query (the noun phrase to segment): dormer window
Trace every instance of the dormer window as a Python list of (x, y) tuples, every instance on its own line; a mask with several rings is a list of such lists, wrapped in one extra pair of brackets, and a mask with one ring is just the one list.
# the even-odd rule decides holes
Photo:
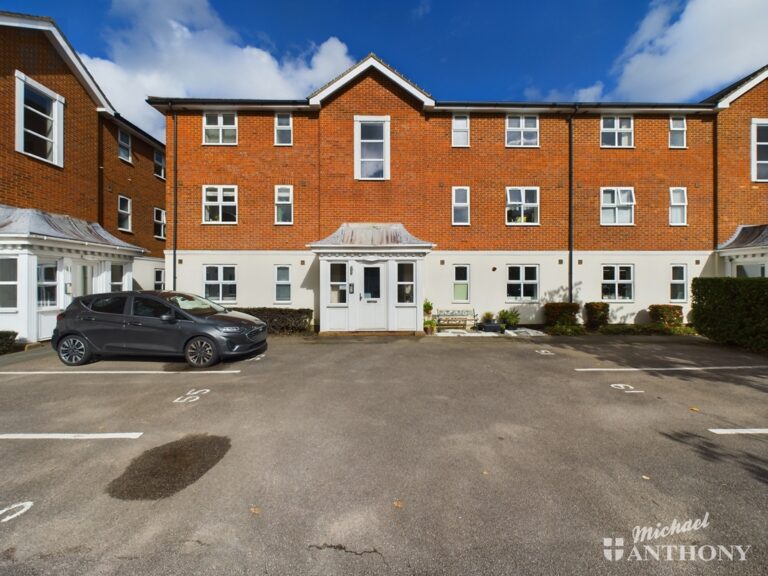
[(388, 180), (390, 176), (390, 116), (355, 116), (354, 132), (355, 140), (355, 180)]

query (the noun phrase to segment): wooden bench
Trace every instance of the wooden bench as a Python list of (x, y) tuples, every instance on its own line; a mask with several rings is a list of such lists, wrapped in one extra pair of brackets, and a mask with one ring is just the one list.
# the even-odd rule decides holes
[(463, 309), (461, 310), (436, 310), (433, 315), (436, 322), (437, 332), (442, 328), (450, 328), (467, 329), (467, 326), (475, 326), (477, 318), (473, 309)]

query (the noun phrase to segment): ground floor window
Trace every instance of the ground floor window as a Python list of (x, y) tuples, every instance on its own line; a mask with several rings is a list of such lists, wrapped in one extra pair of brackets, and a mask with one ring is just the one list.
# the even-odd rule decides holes
[(330, 304), (347, 304), (347, 263), (336, 262), (334, 263), (330, 263)]
[(470, 291), (469, 276), (469, 265), (455, 265), (453, 268), (454, 279), (453, 277), (453, 302), (469, 302)]
[(538, 285), (539, 282), (538, 265), (511, 265), (507, 267), (508, 272), (507, 285), (507, 300), (538, 300), (538, 294), (539, 290)]
[(165, 269), (154, 269), (154, 290), (161, 291), (165, 289)]
[(18, 269), (17, 271), (18, 262), (16, 258), (0, 258), (0, 309), (13, 309), (17, 308), (18, 302)]
[(275, 295), (275, 302), (282, 303), (291, 303), (291, 283), (290, 274), (291, 270), (290, 266), (284, 265), (280, 265), (275, 268), (276, 272)]
[(634, 295), (634, 277), (632, 265), (603, 265), (602, 300), (632, 300)]
[(235, 302), (237, 298), (236, 271), (236, 267), (232, 265), (208, 265), (204, 267), (205, 269), (205, 281), (204, 290), (205, 298), (215, 301), (224, 302)]
[(686, 265), (672, 265), (671, 269), (670, 300), (676, 302), (685, 302), (687, 299), (687, 274)]
[(415, 301), (415, 265), (411, 262), (403, 262), (397, 264), (397, 302), (400, 304), (413, 304)]
[(737, 264), (736, 267), (736, 277), (766, 277), (766, 266), (763, 264)]
[(55, 307), (57, 304), (57, 268), (56, 264), (39, 264), (37, 270), (37, 303), (38, 307)]
[(124, 276), (124, 265), (114, 264), (111, 267), (110, 290), (114, 292), (117, 291), (122, 291), (124, 288), (123, 278)]

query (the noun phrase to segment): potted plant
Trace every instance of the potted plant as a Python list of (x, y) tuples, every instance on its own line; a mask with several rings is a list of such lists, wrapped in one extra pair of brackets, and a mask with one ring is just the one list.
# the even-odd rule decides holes
[(497, 316), (502, 332), (508, 329), (515, 328), (519, 324), (520, 316), (518, 310), (512, 308), (508, 308), (500, 311)]
[(429, 318), (432, 314), (433, 306), (432, 302), (427, 299), (425, 299), (423, 305), (423, 310), (425, 317)]
[(433, 319), (427, 319), (426, 321), (425, 319), (423, 326), (425, 334), (430, 335), (434, 334), (436, 329), (436, 321)]
[(482, 316), (480, 321), (477, 325), (477, 330), (485, 332), (499, 332), (501, 328), (499, 324), (494, 321), (494, 316), (492, 312), (485, 312)]

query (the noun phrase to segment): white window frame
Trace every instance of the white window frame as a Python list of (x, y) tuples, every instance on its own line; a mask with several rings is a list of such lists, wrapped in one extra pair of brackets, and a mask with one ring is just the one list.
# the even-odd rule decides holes
[[(155, 207), (153, 209), (153, 232), (154, 238), (162, 240), (166, 240), (166, 213), (164, 209)], [(154, 234), (154, 229), (156, 224), (161, 224), (161, 235)]]
[[(154, 162), (153, 171), (154, 175), (162, 180), (165, 180), (165, 172), (166, 168), (165, 159), (165, 152), (158, 150), (154, 150)], [(158, 165), (160, 168), (160, 173), (158, 173)], [(160, 159), (158, 162), (158, 158)]]
[[(203, 128), (202, 133), (202, 144), (206, 146), (237, 146), (239, 141), (238, 116), (237, 112), (233, 111), (203, 111), (202, 116), (202, 124)], [(222, 133), (224, 129), (234, 129), (235, 133), (235, 139), (233, 143), (223, 142)], [(218, 129), (218, 142), (206, 142), (206, 129)], [(223, 114), (234, 114), (234, 125), (232, 126), (222, 124)], [(206, 123), (207, 115), (217, 115), (217, 124), (213, 125), (207, 125)]]
[[(239, 202), (238, 185), (222, 185), (208, 184), (202, 186), (202, 223), (206, 225), (237, 225), (239, 220), (239, 211), (238, 204)], [(235, 206), (235, 220), (232, 222), (227, 222), (221, 221), (222, 209), (225, 206)], [(219, 207), (219, 221), (211, 220), (206, 220), (206, 207), (215, 206)], [(223, 201), (223, 189), (230, 188), (234, 190), (234, 202), (228, 201)], [(217, 200), (214, 202), (207, 201), (207, 189), (217, 189)]]
[[(612, 302), (620, 302), (629, 303), (634, 302), (636, 297), (635, 286), (634, 264), (601, 264), (601, 280), (600, 285), (601, 297), (601, 301)], [(631, 284), (631, 289), (632, 297), (628, 299), (618, 299), (618, 286), (621, 284)], [(613, 284), (615, 296), (614, 298), (606, 298), (602, 296), (602, 289), (604, 284)], [(619, 280), (619, 269), (623, 267), (629, 267), (631, 279), (629, 281), (623, 280)], [(604, 280), (604, 270), (608, 267), (614, 268), (614, 280)]]
[[(292, 303), (293, 290), (292, 289), (292, 266), (288, 264), (276, 264), (274, 267), (274, 271), (275, 285), (273, 295), (274, 293), (274, 304), (279, 305), (287, 305)], [(288, 286), (289, 298), (286, 300), (278, 300), (278, 286)], [(288, 269), (288, 280), (279, 280), (278, 271), (282, 268)]]
[[(15, 131), (15, 150), (25, 155), (60, 167), (64, 166), (64, 109), (65, 99), (61, 96), (16, 69), (15, 74), (15, 96), (16, 100)], [(53, 137), (49, 139), (31, 131), (39, 137), (52, 142), (52, 158), (50, 159), (33, 154), (24, 150), (24, 135), (26, 130), (24, 123), (24, 112), (26, 107), (24, 101), (24, 93), (27, 86), (53, 101), (52, 110)]]
[[(58, 293), (58, 265), (54, 262), (40, 262), (37, 266), (36, 289), (36, 297), (35, 301), (38, 309), (54, 309), (58, 307), (59, 296)], [(40, 303), (39, 290), (42, 287), (54, 287), (54, 301), (51, 303)], [(53, 280), (49, 280), (41, 279), (41, 270), (45, 269), (53, 269), (54, 273), (54, 277)]]
[(0, 255), (0, 260), (12, 260), (15, 262), (16, 274), (16, 280), (11, 281), (9, 280), (0, 280), (0, 286), (16, 286), (16, 306), (12, 307), (0, 307), (0, 311), (17, 311), (19, 306), (19, 262), (18, 258), (10, 256)]
[[(471, 266), (468, 264), (454, 264), (452, 267), (451, 297), (452, 303), (469, 303), (471, 300)], [(455, 286), (458, 284), (467, 284), (467, 300), (457, 300), (455, 297)], [(466, 268), (467, 276), (467, 280), (456, 280), (456, 272), (457, 268)]]
[[(120, 263), (110, 262), (110, 269), (109, 267), (110, 276), (109, 280), (110, 292), (119, 292), (124, 291), (125, 281), (125, 263)], [(114, 281), (112, 274), (114, 266), (119, 266), (121, 269), (120, 281), (118, 282)]]
[[(397, 307), (416, 307), (416, 261), (398, 260), (396, 263), (396, 283), (395, 302)], [(399, 299), (400, 293), (399, 286), (408, 286), (412, 286), (413, 302), (401, 302)], [(412, 281), (401, 281), (399, 274), (400, 269), (400, 265), (407, 265), (411, 266), (412, 272)]]
[[(601, 226), (635, 226), (635, 214), (636, 200), (634, 187), (622, 186), (607, 186), (600, 188), (600, 222)], [(618, 217), (619, 209), (627, 206), (631, 206), (631, 221), (628, 223), (622, 223), (618, 222)], [(611, 204), (604, 204), (604, 190), (615, 190), (615, 202)], [(616, 222), (605, 222), (603, 215), (604, 209), (613, 209)], [(621, 199), (621, 191), (630, 191), (632, 200), (631, 203), (624, 203)]]
[[(505, 119), (505, 129), (504, 133), (505, 145), (508, 148), (540, 148), (540, 120), (538, 115), (534, 114), (508, 114)], [(536, 144), (525, 144), (524, 132), (536, 132)], [(520, 144), (510, 144), (508, 136), (510, 132), (520, 132)], [(525, 119), (534, 118), (536, 123), (535, 128), (525, 128)], [(509, 123), (512, 118), (518, 118), (520, 122), (520, 127), (510, 127)]]
[[(541, 221), (541, 212), (540, 189), (538, 186), (507, 186), (505, 192), (506, 201), (505, 208), (505, 219), (507, 226), (539, 226)], [(524, 215), (525, 208), (535, 206), (537, 210), (537, 222), (510, 222), (508, 218), (509, 214), (509, 209), (514, 206), (520, 206)], [(536, 203), (529, 203), (525, 201), (525, 190), (535, 190), (536, 194)], [(521, 190), (521, 202), (511, 202), (511, 192), (514, 190)]]
[[(366, 116), (354, 115), (354, 179), (364, 181), (385, 181), (390, 180), (390, 116)], [(361, 165), (362, 157), (361, 125), (365, 123), (383, 123), (383, 176), (380, 178), (366, 178), (362, 177)]]
[[(672, 115), (669, 119), (669, 149), (687, 149), (687, 120), (686, 116), (678, 115)], [(681, 132), (683, 136), (683, 141), (682, 145), (673, 145), (672, 140), (672, 135), (677, 132)], [(673, 124), (675, 120), (682, 120), (683, 123), (682, 128), (675, 128)]]
[[(452, 147), (457, 148), (470, 148), (470, 115), (463, 113), (457, 113), (452, 115)], [(466, 133), (467, 137), (467, 144), (457, 144), (456, 137), (457, 133)], [(456, 122), (457, 118), (466, 118), (466, 128), (461, 128), (456, 126)]]
[[(294, 225), (294, 203), (293, 185), (280, 184), (275, 186), (274, 190), (275, 196), (275, 225)], [(290, 206), (290, 221), (284, 222), (278, 220), (278, 210), (280, 206)], [(279, 191), (282, 189), (287, 189), (289, 194), (288, 201), (281, 201), (279, 197)]]
[[(687, 264), (672, 264), (670, 267), (670, 302), (688, 302), (688, 281)], [(683, 285), (683, 299), (673, 299), (671, 296), (671, 289), (672, 285)], [(683, 280), (674, 280), (674, 269), (679, 267), (683, 269)]]
[[(669, 210), (669, 226), (687, 226), (687, 207), (688, 205), (687, 188), (676, 186), (669, 188), (670, 205)], [(682, 208), (683, 216), (682, 222), (673, 222), (673, 208)], [(674, 200), (674, 191), (681, 190), (683, 191), (684, 199), (682, 203), (676, 203)]]
[[(602, 115), (600, 121), (600, 148), (613, 148), (630, 149), (635, 147), (634, 130), (634, 118), (632, 115), (622, 114), (616, 115)], [(603, 133), (614, 133), (616, 145), (604, 145), (602, 137)], [(619, 136), (624, 133), (630, 133), (630, 145), (619, 145), (620, 140)], [(629, 118), (630, 122), (630, 128), (619, 128), (620, 120), (624, 118)], [(614, 118), (614, 128), (604, 128), (604, 120), (608, 118)]]
[[(329, 278), (329, 300), (328, 305), (329, 307), (344, 308), (348, 307), (350, 298), (349, 289), (349, 266), (347, 262), (343, 261), (331, 261), (328, 268)], [(335, 286), (344, 287), (345, 297), (346, 301), (342, 303), (338, 302), (330, 302), (330, 296), (333, 292), (332, 287)], [(333, 276), (330, 269), (335, 265), (340, 265), (344, 266), (345, 274), (345, 280), (342, 282), (337, 282), (333, 281)]]
[[(117, 138), (118, 150), (118, 158), (128, 163), (132, 163), (132, 135), (128, 132), (118, 128)], [(123, 150), (127, 151), (127, 157), (124, 157)]]
[[(117, 207), (118, 217), (117, 222), (118, 226), (118, 230), (124, 232), (132, 232), (132, 198), (122, 195), (118, 195), (117, 202)], [(126, 228), (120, 226), (120, 214), (127, 215), (128, 221), (128, 227)], [(127, 210), (121, 209), (121, 200), (127, 200)]]
[[(452, 189), (452, 225), (457, 226), (470, 226), (471, 220), (471, 191), (469, 186), (454, 186)], [(467, 207), (467, 222), (460, 222), (456, 220), (456, 208), (462, 208)], [(467, 198), (466, 203), (458, 203), (456, 199), (456, 190), (466, 190)]]
[[(219, 299), (208, 298), (213, 301), (219, 303), (236, 304), (238, 295), (237, 278), (237, 265), (233, 264), (203, 264), (203, 297), (209, 298), (206, 295), (206, 285), (219, 285)], [(231, 300), (223, 300), (222, 298), (224, 285), (235, 285), (235, 298)], [(234, 272), (234, 280), (223, 280), (223, 268), (233, 268)], [(207, 278), (207, 270), (210, 268), (218, 268), (216, 281), (209, 281)]]
[[(276, 112), (274, 116), (274, 146), (283, 147), (288, 147), (293, 146), (293, 116), (291, 112)], [(288, 132), (290, 135), (290, 141), (287, 143), (278, 143), (278, 132)], [(288, 126), (278, 126), (278, 118), (282, 116), (287, 116), (289, 120)]]
[[(161, 268), (154, 269), (153, 284), (153, 289), (157, 291), (165, 290), (165, 269)], [(160, 287), (157, 287), (159, 283)]]
[[(757, 182), (768, 182), (768, 178), (758, 178), (758, 164), (763, 164), (768, 165), (768, 161), (758, 161), (757, 150), (758, 145), (757, 138), (757, 130), (759, 126), (768, 126), (768, 118), (752, 118), (751, 135), (751, 169), (752, 181)], [(768, 144), (768, 142), (760, 142), (760, 146)]]
[[(540, 268), (538, 264), (508, 264), (506, 267), (506, 281), (507, 293), (509, 285), (519, 285), (521, 297), (516, 297), (505, 295), (505, 302), (538, 302), (540, 299)], [(524, 285), (536, 285), (536, 298), (529, 298), (524, 296)], [(511, 268), (519, 268), (520, 274), (520, 279), (516, 281), (510, 280), (509, 274)], [(536, 272), (536, 280), (527, 280), (525, 276), (526, 268), (533, 268)]]

